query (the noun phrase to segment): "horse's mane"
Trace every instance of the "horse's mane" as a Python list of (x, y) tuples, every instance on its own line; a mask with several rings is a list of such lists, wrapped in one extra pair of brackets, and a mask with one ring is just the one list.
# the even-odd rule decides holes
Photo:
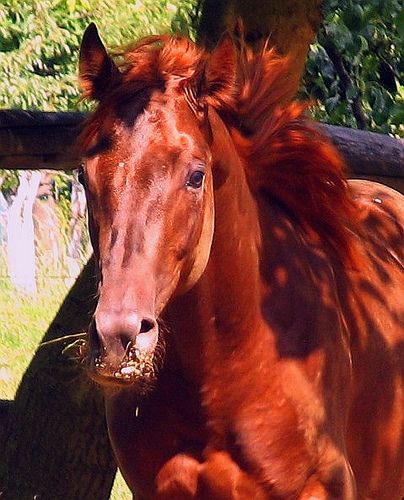
[(358, 218), (358, 210), (351, 196), (345, 174), (346, 165), (339, 153), (320, 129), (306, 114), (308, 105), (301, 102), (286, 102), (287, 96), (293, 92), (294, 82), (289, 73), (290, 64), (288, 58), (281, 57), (273, 50), (264, 48), (260, 53), (256, 54), (249, 50), (242, 48), (239, 64), (239, 94), (232, 111), (238, 125), (232, 129), (233, 139), (240, 154), (244, 158), (247, 174), (252, 188), (266, 191), (270, 197), (274, 198), (293, 214), (312, 237), (320, 236), (338, 255), (345, 262), (354, 262), (352, 229)]
[[(307, 105), (296, 102), (287, 102), (285, 97), (291, 94), (294, 83), (289, 72), (289, 60), (264, 47), (259, 53), (255, 54), (241, 42), (237, 51), (235, 74), (221, 85), (217, 83), (214, 95), (200, 95), (202, 91), (201, 79), (215, 53), (209, 54), (184, 37), (155, 36), (143, 39), (120, 53), (121, 80), (119, 86), (112, 88), (106, 102), (102, 102), (87, 126), (83, 141), (87, 141), (99, 124), (98, 116), (106, 115), (101, 110), (114, 102), (133, 98), (146, 89), (159, 88), (166, 92), (176, 89), (189, 94), (215, 108), (229, 128), (236, 148), (242, 158), (251, 190), (263, 191), (283, 205), (301, 224), (310, 236), (324, 240), (345, 263), (353, 258), (351, 229), (357, 218), (357, 209), (351, 197), (344, 173), (345, 165), (337, 150), (306, 115)], [(223, 73), (225, 67), (231, 65), (230, 61), (221, 60), (217, 71)]]

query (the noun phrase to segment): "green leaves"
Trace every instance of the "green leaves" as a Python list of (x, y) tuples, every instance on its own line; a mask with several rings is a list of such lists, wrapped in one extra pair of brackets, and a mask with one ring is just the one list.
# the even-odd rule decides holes
[[(304, 80), (306, 96), (321, 99), (320, 111), (316, 113), (317, 118), (332, 123), (338, 123), (344, 125), (359, 126), (353, 112), (353, 105), (357, 111), (358, 104), (368, 121), (370, 129), (400, 136), (404, 136), (403, 104), (404, 100), (403, 84), (404, 80), (404, 11), (401, 0), (324, 0), (324, 24), (308, 58)], [(335, 50), (334, 58), (340, 63), (340, 67), (332, 60), (323, 48), (331, 45)]]
[(338, 24), (330, 24), (329, 26), (325, 26), (325, 30), (326, 36), (332, 38), (336, 46), (340, 50), (344, 50), (348, 49), (348, 50), (352, 48), (353, 41), (353, 37), (351, 32), (345, 24), (340, 23)]
[(401, 37), (404, 37), (404, 9), (403, 7), (397, 17), (395, 22), (397, 31)]
[(355, 3), (342, 13), (342, 19), (346, 27), (353, 32), (357, 32), (361, 30), (364, 26), (364, 13), (363, 9), (359, 4)]
[[(96, 22), (104, 41), (109, 48), (120, 45), (148, 34), (173, 30), (193, 37), (198, 0), (0, 0), (0, 65), (2, 73), (0, 80), (0, 107), (52, 110), (78, 109), (77, 62), (78, 48), (84, 28), (92, 21)], [(386, 130), (390, 133), (404, 136), (403, 116), (404, 48), (404, 11), (401, 0), (323, 0), (324, 24), (307, 62), (304, 94), (322, 102), (318, 117), (329, 122), (352, 126), (357, 126), (352, 110), (352, 103), (360, 102), (372, 130)], [(341, 77), (324, 49), (331, 40), (352, 83), (342, 90)]]
[(45, 111), (77, 109), (78, 105), (77, 64), (78, 50), (82, 34), (86, 26), (92, 21), (96, 22), (107, 46), (112, 47), (129, 42), (148, 34), (169, 31), (173, 18), (180, 24), (186, 15), (178, 8), (191, 6), (193, 0), (113, 0), (9, 0), (0, 3), (0, 66), (2, 70), (2, 76), (0, 80), (0, 108), (11, 108), (40, 109)]

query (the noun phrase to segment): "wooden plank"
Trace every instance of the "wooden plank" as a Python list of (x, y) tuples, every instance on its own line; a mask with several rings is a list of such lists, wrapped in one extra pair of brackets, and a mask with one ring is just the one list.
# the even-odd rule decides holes
[(76, 145), (77, 138), (84, 119), (86, 115), (82, 113), (62, 113), (31, 112), (15, 110), (0, 111), (0, 168), (9, 169), (42, 169), (69, 170), (77, 168), (80, 160)]
[(15, 110), (0, 110), (0, 129), (4, 128), (27, 127), (50, 126), (54, 125), (61, 126), (80, 125), (83, 119), (86, 115), (86, 113), (74, 112), (47, 112), (37, 111)]
[[(79, 132), (86, 114), (72, 112), (66, 113), (62, 112), (52, 113), (32, 111), (7, 110), (0, 112), (0, 168), (9, 169), (41, 169), (70, 170), (76, 168), (80, 161), (76, 143)], [(404, 141), (380, 134), (330, 125), (321, 124), (320, 128), (329, 136), (345, 158), (352, 173), (357, 175), (404, 178)]]
[(394, 138), (390, 136), (366, 131), (330, 125), (324, 124), (320, 125), (343, 155), (352, 172), (363, 175), (374, 175), (384, 177), (404, 177), (404, 140)]

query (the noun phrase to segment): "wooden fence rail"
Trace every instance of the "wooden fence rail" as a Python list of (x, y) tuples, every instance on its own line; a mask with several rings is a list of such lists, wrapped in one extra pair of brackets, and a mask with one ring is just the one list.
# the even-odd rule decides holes
[(80, 160), (76, 145), (79, 132), (86, 114), (76, 112), (47, 112), (7, 110), (0, 112), (0, 169), (34, 169), (71, 170), (77, 167)]
[[(0, 112), (0, 168), (7, 169), (38, 169), (71, 170), (77, 167), (80, 161), (78, 150), (76, 145), (79, 132), (86, 114), (75, 112), (47, 112), (6, 110)], [(389, 183), (394, 185), (395, 179), (404, 187), (404, 141), (386, 135), (329, 125), (320, 125), (338, 148), (345, 158), (354, 177), (366, 177), (384, 179)]]

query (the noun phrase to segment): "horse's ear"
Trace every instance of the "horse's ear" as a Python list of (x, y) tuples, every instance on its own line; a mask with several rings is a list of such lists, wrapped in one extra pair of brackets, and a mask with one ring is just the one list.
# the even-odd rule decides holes
[(107, 52), (100, 38), (95, 24), (91, 23), (86, 29), (84, 33), (80, 49), (79, 62), (79, 82), (83, 92), (84, 96), (98, 100), (101, 99), (106, 89), (119, 78), (120, 73), (115, 64)]
[(218, 44), (210, 56), (205, 66), (203, 92), (208, 103), (219, 107), (231, 105), (235, 97), (236, 91), (236, 81), (237, 61), (236, 50), (231, 36), (226, 32), (221, 38)]

